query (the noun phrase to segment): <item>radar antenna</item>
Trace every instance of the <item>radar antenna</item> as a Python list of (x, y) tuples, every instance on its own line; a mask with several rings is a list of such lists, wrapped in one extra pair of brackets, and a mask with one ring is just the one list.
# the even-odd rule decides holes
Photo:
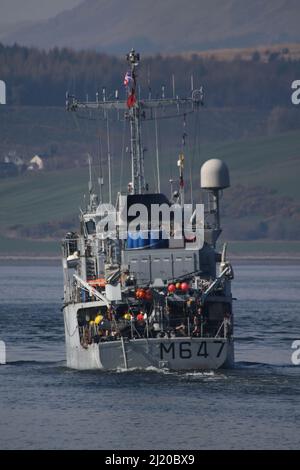
[[(151, 91), (149, 82), (149, 95), (148, 99), (141, 99), (139, 95), (139, 89), (137, 85), (137, 68), (140, 62), (140, 54), (133, 49), (126, 55), (127, 62), (129, 68), (125, 76), (124, 81), (127, 91), (127, 101), (119, 100), (119, 93), (115, 94), (115, 100), (108, 100), (104, 89), (103, 94), (103, 98), (100, 102), (98, 93), (95, 101), (80, 102), (73, 96), (67, 93), (66, 98), (66, 107), (68, 111), (76, 111), (79, 109), (98, 110), (102, 110), (107, 120), (107, 110), (125, 111), (125, 117), (130, 121), (130, 131), (131, 137), (130, 141), (132, 182), (130, 184), (130, 192), (133, 194), (142, 194), (147, 191), (148, 186), (145, 181), (144, 162), (144, 156), (141, 131), (141, 121), (154, 118), (155, 124), (157, 126), (156, 120), (164, 118), (179, 117), (181, 110), (184, 117), (189, 113), (192, 113), (203, 105), (203, 97), (204, 95), (202, 86), (199, 90), (192, 90), (191, 96), (187, 98), (181, 98), (175, 95), (175, 76), (172, 77), (173, 98), (169, 98), (165, 96), (165, 86), (162, 90), (162, 98), (151, 99)], [(176, 114), (166, 114), (165, 109), (174, 107), (177, 109)], [(159, 181), (159, 157), (156, 151), (157, 168)], [(163, 116), (158, 116), (158, 110), (163, 111)], [(156, 148), (157, 146), (157, 134), (156, 136)], [(182, 193), (182, 201), (184, 197)]]

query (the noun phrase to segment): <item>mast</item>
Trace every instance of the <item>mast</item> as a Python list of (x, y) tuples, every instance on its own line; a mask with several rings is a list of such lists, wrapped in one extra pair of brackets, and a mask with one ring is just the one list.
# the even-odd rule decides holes
[[(129, 119), (130, 123), (131, 172), (132, 179), (131, 183), (128, 187), (131, 194), (143, 194), (148, 189), (145, 181), (144, 162), (144, 153), (142, 144), (141, 127), (141, 123), (142, 119), (148, 120), (154, 117), (155, 123), (156, 155), (156, 161), (158, 181), (158, 191), (160, 191), (159, 158), (158, 151), (158, 137), (157, 120), (159, 117), (159, 111), (164, 110), (164, 118), (184, 116), (184, 120), (187, 113), (192, 113), (198, 109), (203, 105), (203, 90), (202, 86), (198, 91), (193, 89), (190, 97), (182, 98), (175, 95), (175, 76), (172, 77), (173, 97), (169, 98), (165, 97), (165, 86), (162, 87), (162, 97), (154, 99), (151, 96), (150, 78), (148, 73), (148, 82), (149, 94), (148, 99), (140, 99), (137, 83), (137, 75), (136, 70), (140, 61), (140, 55), (133, 48), (126, 56), (129, 69), (126, 74), (124, 80), (124, 84), (127, 89), (127, 101), (120, 100), (117, 92), (114, 100), (106, 100), (105, 88), (103, 91), (103, 96), (102, 101), (99, 101), (99, 95), (96, 93), (96, 101), (91, 101), (81, 102), (71, 95), (66, 94), (66, 110), (75, 112), (80, 109), (87, 110), (98, 110), (103, 112), (107, 127), (108, 155), (108, 169), (109, 197), (110, 203), (112, 198), (111, 163), (108, 111), (115, 111), (119, 114), (120, 110), (124, 111), (125, 118)], [(183, 162), (184, 158), (180, 155), (179, 159), (181, 204), (184, 200)], [(166, 109), (172, 109), (174, 110), (166, 114)], [(191, 80), (191, 85), (193, 88), (193, 80)]]
[(108, 167), (108, 176), (109, 194), (109, 202), (111, 205), (112, 201), (112, 188), (111, 169), (111, 160), (110, 143), (110, 139), (109, 122), (108, 113), (106, 122), (107, 126), (107, 149)]
[(104, 183), (103, 176), (102, 166), (101, 157), (102, 152), (101, 151), (101, 137), (99, 133), (98, 146), (98, 153), (99, 171), (98, 181), (99, 189), (99, 200), (101, 204), (103, 201), (103, 190), (102, 188)]
[(184, 204), (184, 175), (183, 177), (184, 171), (184, 160), (185, 158), (183, 153), (181, 153), (178, 160), (177, 165), (179, 169), (179, 177), (180, 175), (179, 182), (179, 188), (180, 200), (180, 204), (183, 208)]
[(92, 177), (92, 156), (89, 154), (87, 154), (88, 158), (89, 174), (89, 181), (88, 185), (89, 193), (89, 197), (88, 208), (87, 208), (89, 212), (92, 212), (97, 208), (98, 204), (98, 198), (96, 194), (94, 192)]
[(155, 134), (156, 152), (156, 157), (157, 175), (157, 190), (159, 194), (161, 190), (160, 181), (160, 166), (159, 157), (158, 138), (158, 127), (157, 120), (156, 109), (154, 113), (155, 127)]
[(132, 170), (132, 182), (133, 188), (132, 190), (133, 194), (143, 194), (145, 191), (145, 185), (144, 166), (142, 145), (141, 136), (141, 118), (139, 101), (136, 99), (137, 79), (136, 69), (139, 64), (140, 56), (133, 48), (127, 56), (127, 62), (129, 63), (131, 70), (132, 87), (128, 98), (127, 103), (129, 110), (130, 127), (131, 137), (131, 148)]

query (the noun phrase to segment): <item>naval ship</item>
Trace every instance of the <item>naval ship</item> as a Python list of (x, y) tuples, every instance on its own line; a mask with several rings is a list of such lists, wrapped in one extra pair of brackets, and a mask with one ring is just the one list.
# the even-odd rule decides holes
[(62, 243), (64, 284), (64, 302), (63, 309), (65, 332), (67, 366), (74, 369), (98, 369), (107, 370), (141, 368), (151, 368), (175, 370), (210, 370), (233, 367), (234, 361), (233, 319), (231, 285), (233, 270), (226, 256), (226, 243), (219, 252), (215, 246), (221, 233), (219, 198), (222, 191), (230, 186), (229, 171), (224, 161), (212, 158), (203, 164), (200, 172), (202, 201), (194, 207), (184, 204), (184, 154), (180, 153), (177, 163), (178, 175), (177, 186), (169, 198), (159, 190), (151, 192), (145, 178), (142, 128), (145, 120), (168, 114), (168, 110), (173, 110), (174, 116), (197, 112), (202, 108), (204, 96), (203, 88), (193, 89), (185, 99), (175, 95), (167, 97), (141, 99), (139, 91), (137, 69), (140, 62), (140, 55), (133, 50), (127, 55), (127, 71), (125, 76), (126, 98), (122, 100), (116, 95), (113, 100), (96, 97), (96, 101), (80, 101), (72, 95), (67, 94), (66, 109), (76, 114), (81, 110), (93, 110), (105, 116), (110, 112), (115, 112), (130, 124), (131, 180), (125, 193), (118, 192), (116, 206), (112, 205), (111, 191), (107, 202), (99, 201), (90, 179), (88, 204), (80, 212), (79, 232), (68, 232)]

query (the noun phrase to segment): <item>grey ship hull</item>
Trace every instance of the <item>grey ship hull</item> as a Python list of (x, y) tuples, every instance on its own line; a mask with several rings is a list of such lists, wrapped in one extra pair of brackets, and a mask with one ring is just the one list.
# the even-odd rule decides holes
[[(124, 342), (124, 349), (121, 341), (105, 343), (99, 344), (99, 353), (101, 366), (105, 369), (115, 369), (119, 367), (128, 368), (141, 368), (145, 369), (149, 367), (162, 368), (167, 368), (173, 370), (205, 370), (218, 369), (222, 367), (229, 367), (233, 365), (232, 356), (232, 344), (226, 340), (215, 340), (211, 338), (198, 338), (184, 337), (186, 338), (150, 339), (129, 340)], [(123, 349), (125, 351), (126, 359), (124, 356)]]
[(64, 312), (66, 339), (67, 366), (74, 369), (84, 370), (97, 369), (107, 370), (141, 368), (141, 369), (154, 368), (177, 370), (213, 370), (233, 367), (234, 361), (234, 344), (232, 339), (222, 338), (198, 338), (193, 337), (171, 338), (161, 338), (121, 339), (91, 344), (85, 348), (80, 344), (77, 322), (77, 309), (83, 304), (72, 304), (65, 307)]
[[(142, 136), (142, 123), (146, 120), (180, 117), (199, 111), (204, 103), (203, 87), (193, 90), (188, 98), (180, 98), (175, 95), (171, 98), (140, 99), (136, 71), (141, 56), (132, 49), (127, 55), (126, 100), (112, 99), (107, 100), (104, 91), (102, 100), (80, 102), (73, 96), (67, 95), (67, 111), (94, 110), (106, 116), (108, 112), (121, 112), (130, 125), (131, 180), (128, 184), (126, 193), (119, 192), (115, 208), (103, 202), (100, 179), (101, 204), (93, 189), (91, 158), (89, 158), (89, 203), (85, 209), (80, 211), (80, 233), (68, 232), (63, 244), (64, 296), (64, 314), (66, 337), (67, 366), (77, 369), (157, 368), (206, 370), (232, 366), (234, 361), (232, 300), (231, 287), (234, 272), (226, 258), (226, 244), (221, 254), (216, 251), (216, 243), (221, 233), (219, 202), (220, 192), (230, 186), (229, 172), (225, 163), (218, 159), (210, 159), (201, 166), (201, 189), (207, 193), (200, 207), (185, 204), (184, 161), (183, 147), (178, 160), (179, 179), (174, 180), (174, 192), (171, 179), (171, 199), (159, 191), (151, 192), (146, 180)], [(109, 150), (109, 118), (107, 121), (108, 166), (110, 165)], [(159, 181), (159, 155), (156, 136), (157, 177)], [(112, 201), (112, 183), (109, 177), (109, 202)], [(134, 229), (133, 221), (140, 225)], [(219, 276), (216, 270), (219, 263)], [(133, 220), (139, 214), (140, 218)]]

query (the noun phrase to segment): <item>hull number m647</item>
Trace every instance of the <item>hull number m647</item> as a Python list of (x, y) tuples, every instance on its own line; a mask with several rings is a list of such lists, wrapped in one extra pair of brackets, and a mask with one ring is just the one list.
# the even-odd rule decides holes
[[(174, 359), (178, 358), (183, 359), (190, 359), (194, 356), (207, 358), (209, 357), (208, 346), (207, 342), (203, 341), (199, 343), (197, 343), (197, 347), (192, 347), (192, 342), (187, 341), (175, 343), (176, 342), (168, 343), (160, 343), (160, 358), (161, 360), (173, 358)], [(215, 341), (209, 344), (219, 345), (219, 347), (213, 349), (216, 358), (220, 357), (225, 346), (225, 342), (221, 341)]]

